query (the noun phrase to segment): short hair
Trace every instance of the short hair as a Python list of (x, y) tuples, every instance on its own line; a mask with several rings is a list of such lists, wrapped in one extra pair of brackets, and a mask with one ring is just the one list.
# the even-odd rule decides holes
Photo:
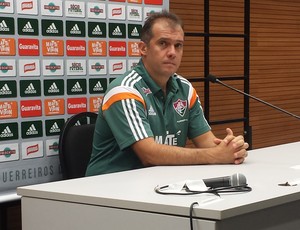
[(156, 21), (160, 19), (165, 19), (171, 24), (169, 25), (173, 27), (180, 26), (183, 30), (183, 23), (181, 19), (175, 14), (167, 11), (165, 10), (161, 10), (163, 11), (151, 13), (149, 17), (147, 18), (141, 31), (141, 42), (142, 40), (145, 44), (149, 44), (149, 43), (153, 36), (152, 28)]

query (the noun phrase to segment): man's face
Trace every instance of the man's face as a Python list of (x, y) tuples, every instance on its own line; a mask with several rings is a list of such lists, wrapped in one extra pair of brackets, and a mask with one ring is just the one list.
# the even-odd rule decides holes
[(148, 45), (142, 43), (141, 48), (141, 52), (143, 56), (143, 62), (150, 75), (154, 78), (159, 78), (163, 77), (168, 78), (178, 70), (181, 61), (183, 50), (184, 33), (180, 25), (174, 26), (169, 26), (169, 22), (162, 20), (158, 20), (153, 26), (152, 30), (153, 36)]

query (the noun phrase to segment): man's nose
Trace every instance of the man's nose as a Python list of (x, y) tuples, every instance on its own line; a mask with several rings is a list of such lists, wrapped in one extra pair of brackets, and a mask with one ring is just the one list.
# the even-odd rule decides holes
[(171, 57), (175, 57), (176, 55), (176, 51), (175, 46), (171, 45), (170, 47), (169, 45), (168, 52), (168, 56)]

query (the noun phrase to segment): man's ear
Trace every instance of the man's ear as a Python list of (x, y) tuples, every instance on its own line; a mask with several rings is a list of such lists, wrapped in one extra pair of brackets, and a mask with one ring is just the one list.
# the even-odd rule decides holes
[(142, 41), (140, 41), (139, 44), (139, 49), (142, 56), (146, 55), (147, 53), (147, 45)]

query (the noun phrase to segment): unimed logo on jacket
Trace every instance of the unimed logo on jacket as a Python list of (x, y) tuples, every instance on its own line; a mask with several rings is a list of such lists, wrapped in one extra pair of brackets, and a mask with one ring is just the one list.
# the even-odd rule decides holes
[(28, 100), (24, 101), (20, 101), (20, 105), (21, 117), (33, 117), (42, 116), (42, 104), (41, 100)]
[(81, 97), (83, 98), (68, 98), (67, 101), (67, 113), (70, 114), (76, 114), (82, 112), (86, 112), (87, 110), (87, 98), (85, 97)]

